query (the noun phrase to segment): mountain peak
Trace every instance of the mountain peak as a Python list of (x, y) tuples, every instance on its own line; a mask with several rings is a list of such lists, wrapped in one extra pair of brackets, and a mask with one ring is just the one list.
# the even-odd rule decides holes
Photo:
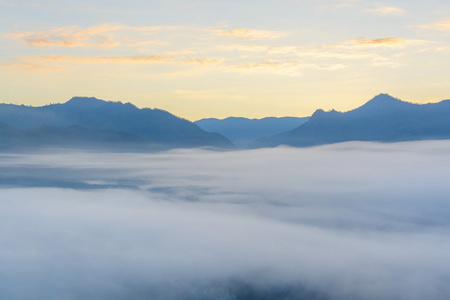
[[(108, 143), (108, 135), (115, 135), (119, 137), (123, 134), (141, 137), (150, 145), (159, 145), (169, 148), (213, 147), (232, 148), (232, 143), (220, 134), (205, 132), (193, 123), (175, 116), (166, 111), (154, 109), (140, 109), (130, 103), (126, 103), (110, 101), (105, 101), (92, 97), (73, 97), (67, 102), (43, 106), (33, 109), (19, 106), (13, 110), (0, 106), (0, 131), (4, 131), (5, 123), (11, 126), (31, 130), (38, 129), (44, 126), (51, 126), (56, 129), (52, 131), (65, 130), (71, 126), (78, 126), (85, 131), (73, 130), (74, 133), (85, 136), (94, 132), (98, 133), (99, 137), (103, 136), (107, 139), (103, 142)], [(59, 136), (49, 132), (49, 139), (59, 140)], [(38, 136), (29, 142), (43, 143)], [(24, 139), (28, 138), (28, 131), (25, 131)]]
[(64, 104), (71, 106), (93, 107), (96, 107), (105, 103), (107, 103), (106, 101), (98, 99), (94, 97), (81, 97), (75, 96), (77, 97), (73, 97), (68, 101)]
[(403, 104), (407, 103), (397, 98), (393, 97), (388, 94), (379, 94), (362, 106), (370, 105), (371, 106), (377, 105), (378, 106), (382, 106), (396, 104)]
[(402, 107), (413, 105), (413, 104), (401, 100), (393, 97), (387, 94), (379, 94), (360, 107), (352, 111), (356, 111), (363, 112), (361, 111), (374, 112), (382, 112), (399, 109)]
[(326, 112), (322, 109), (317, 109), (312, 115), (311, 117), (316, 117), (321, 115), (325, 113)]
[(84, 97), (77, 96), (73, 97), (68, 101), (66, 103), (79, 103), (96, 102), (106, 102), (106, 101), (93, 97)]
[(389, 102), (393, 101), (395, 102), (399, 101), (402, 102), (402, 101), (398, 99), (393, 97), (388, 94), (380, 93), (382, 94), (380, 94), (376, 96), (368, 102)]

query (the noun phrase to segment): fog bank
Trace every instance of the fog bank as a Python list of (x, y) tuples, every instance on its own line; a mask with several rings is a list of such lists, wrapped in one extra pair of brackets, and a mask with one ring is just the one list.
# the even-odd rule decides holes
[(292, 289), (290, 299), (310, 299), (292, 296), (304, 291), (308, 297), (339, 299), (449, 299), (448, 280), (450, 276), (450, 212), (449, 197), (450, 141), (428, 141), (388, 144), (353, 142), (310, 148), (283, 148), (222, 152), (199, 150), (180, 150), (154, 154), (112, 153), (87, 153), (60, 151), (32, 154), (0, 154), (0, 266), (0, 299), (219, 299), (227, 294), (238, 293), (233, 282), (243, 282), (263, 291), (271, 286)]

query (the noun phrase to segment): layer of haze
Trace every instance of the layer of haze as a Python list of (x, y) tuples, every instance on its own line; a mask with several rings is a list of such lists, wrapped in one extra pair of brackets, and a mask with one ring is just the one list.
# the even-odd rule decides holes
[(177, 289), (184, 293), (212, 282), (235, 278), (261, 287), (297, 284), (335, 299), (448, 299), (450, 295), (450, 215), (448, 173), (450, 166), (450, 141), (429, 141), (389, 144), (353, 142), (305, 149), (282, 148), (226, 152), (199, 150), (180, 150), (157, 154), (54, 152), (35, 154), (0, 154), (0, 229), (0, 299), (172, 299), (180, 299)]

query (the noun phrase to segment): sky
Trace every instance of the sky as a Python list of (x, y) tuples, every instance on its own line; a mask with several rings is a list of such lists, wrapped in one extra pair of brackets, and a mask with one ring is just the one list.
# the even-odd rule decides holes
[(406, 101), (418, 103), (436, 102), (450, 97), (450, 2), (443, 0), (418, 1), (314, 0), (188, 0), (147, 1), (139, 0), (118, 1), (110, 0), (20, 0), (12, 1), (0, 0), (0, 102), (38, 106), (64, 102), (75, 96), (93, 96), (104, 100), (130, 102), (139, 107), (160, 108), (192, 121), (208, 117), (224, 118), (230, 116), (257, 118), (272, 116), (309, 116), (317, 109), (346, 111), (358, 107), (379, 93), (386, 93)]
[[(235, 278), (261, 289), (296, 284), (324, 294), (335, 300), (358, 299), (364, 300), (395, 299), (402, 300), (449, 299), (450, 255), (450, 217), (448, 173), (450, 166), (450, 142), (446, 140), (397, 143), (350, 142), (311, 148), (279, 148), (223, 152), (188, 149), (149, 154), (61, 151), (26, 154), (0, 153), (0, 282), (0, 299), (205, 299), (201, 297), (186, 297), (187, 293), (212, 284), (217, 289), (229, 278)], [(153, 296), (161, 288), (162, 296)], [(224, 294), (206, 299), (219, 299)]]

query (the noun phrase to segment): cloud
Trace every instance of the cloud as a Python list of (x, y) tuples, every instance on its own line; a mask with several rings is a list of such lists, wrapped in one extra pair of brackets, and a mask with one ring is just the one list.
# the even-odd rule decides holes
[(27, 31), (23, 32), (17, 31), (11, 31), (5, 34), (5, 37), (23, 41), (27, 46), (40, 47), (113, 47), (121, 45), (133, 46), (136, 45), (142, 45), (142, 43), (161, 43), (157, 41), (147, 41), (148, 35), (163, 31), (172, 30), (182, 30), (187, 28), (176, 26), (151, 26), (135, 27), (116, 24), (104, 24), (86, 28), (81, 28), (77, 26), (70, 26), (57, 28), (45, 31)]
[(218, 65), (223, 63), (227, 60), (226, 58), (218, 57), (205, 57), (201, 58), (183, 58), (179, 60), (183, 63), (190, 64), (198, 64), (202, 66), (211, 66)]
[[(229, 46), (221, 46), (219, 50), (235, 51), (253, 53), (258, 53), (258, 57), (254, 54), (241, 57), (243, 60), (259, 58), (270, 58), (262, 62), (254, 62), (245, 64), (235, 65), (233, 67), (240, 66), (243, 68), (250, 68), (264, 66), (291, 66), (300, 64), (298, 58), (300, 57), (304, 59), (303, 65), (312, 64), (314, 60), (318, 60), (331, 58), (348, 59), (379, 58), (378, 54), (360, 51), (361, 45), (356, 44), (354, 39), (350, 41), (343, 41), (335, 44), (325, 45), (297, 46), (269, 46), (267, 45), (251, 47), (253, 46), (239, 46), (235, 45)], [(283, 60), (278, 58), (292, 57), (290, 60)]]
[(158, 55), (152, 56), (97, 56), (87, 57), (69, 56), (45, 55), (46, 56), (26, 57), (19, 57), (19, 59), (24, 60), (44, 61), (63, 62), (72, 62), (95, 63), (118, 63), (141, 62), (147, 62), (151, 63), (158, 62), (168, 62), (173, 61), (177, 59), (176, 57), (168, 56), (160, 56)]
[(217, 36), (226, 36), (236, 38), (242, 40), (267, 40), (278, 39), (287, 36), (287, 34), (283, 32), (264, 30), (250, 29), (238, 28), (240, 29), (224, 30), (212, 30), (211, 33)]
[[(181, 65), (195, 65), (217, 67), (217, 71), (224, 72), (237, 70), (293, 76), (299, 76), (304, 69), (327, 70), (334, 70), (348, 67), (349, 61), (366, 60), (373, 66), (398, 66), (395, 50), (426, 42), (424, 41), (391, 37), (376, 39), (368, 39), (362, 38), (350, 40), (338, 41), (332, 44), (297, 46), (274, 46), (267, 43), (250, 43), (246, 41), (269, 40), (287, 36), (284, 32), (252, 29), (204, 29), (173, 26), (152, 26), (134, 27), (117, 24), (106, 24), (87, 28), (64, 27), (46, 31), (8, 33), (9, 37), (15, 38), (34, 46), (49, 45), (68, 47), (83, 47), (92, 46), (101, 47), (128, 46), (138, 50), (131, 53), (113, 51), (107, 56), (100, 52), (86, 57), (72, 49), (70, 55), (21, 56), (17, 58), (20, 62), (15, 67), (12, 62), (10, 67), (20, 68), (24, 70), (39, 70), (38, 65), (49, 69), (57, 63), (83, 63), (87, 64), (106, 63), (167, 63)], [(211, 35), (232, 37), (246, 42), (205, 46), (204, 40), (212, 37)], [(174, 70), (170, 73), (176, 76), (185, 75), (192, 76), (196, 71), (181, 70)], [(172, 37), (179, 36), (191, 39), (188, 48), (184, 41), (179, 43)], [(148, 48), (149, 43), (154, 47)], [(32, 68), (32, 64), (37, 66)]]
[(270, 48), (270, 46), (264, 45), (226, 45), (222, 46), (218, 46), (217, 48), (220, 50), (232, 51), (251, 52), (267, 52)]
[(280, 75), (285, 76), (293, 76), (295, 77), (303, 75), (302, 70), (316, 65), (310, 64), (296, 60), (267, 60), (265, 61), (261, 61), (249, 63), (239, 64), (231, 64), (226, 67), (226, 70), (231, 71), (248, 72), (260, 74)]
[(238, 46), (234, 45), (221, 47), (220, 49), (232, 51), (264, 53), (270, 57), (287, 56), (297, 57), (305, 57), (309, 59), (324, 59), (328, 58), (349, 59), (375, 59), (377, 60), (381, 58), (381, 53), (379, 52), (370, 51), (370, 48), (377, 49), (386, 50), (398, 48), (403, 48), (407, 46), (419, 45), (429, 43), (428, 41), (422, 40), (395, 38), (389, 38), (371, 39), (359, 38), (343, 41), (339, 41), (333, 44), (302, 46), (268, 46), (268, 45), (252, 47), (246, 46)]
[(65, 47), (95, 46), (106, 47), (112, 47), (120, 44), (111, 33), (125, 28), (121, 25), (111, 25), (105, 24), (83, 29), (77, 26), (71, 26), (58, 28), (46, 31), (11, 32), (7, 33), (5, 37), (20, 40), (29, 46), (44, 47), (52, 46)]
[(161, 55), (155, 55), (149, 56), (145, 55), (131, 56), (87, 56), (83, 57), (75, 56), (68, 56), (46, 55), (45, 56), (25, 57), (19, 57), (18, 59), (25, 61), (69, 62), (94, 63), (171, 63), (194, 64), (198, 64), (203, 66), (221, 64), (224, 60), (223, 58), (211, 57), (194, 58), (181, 56)]
[[(282, 75), (297, 76), (301, 75), (301, 71), (306, 69), (323, 70), (337, 70), (349, 67), (349, 61), (356, 60), (368, 60), (371, 66), (378, 67), (399, 67), (398, 59), (403, 53), (397, 52), (406, 48), (417, 47), (431, 42), (424, 40), (419, 40), (398, 38), (390, 37), (391, 38), (368, 39), (362, 38), (340, 41), (332, 44), (301, 46), (279, 46), (259, 45), (255, 46), (233, 45), (217, 47), (218, 50), (235, 51), (253, 54), (241, 56), (239, 60), (228, 60), (224, 69), (277, 74)], [(337, 59), (348, 62), (335, 61), (330, 61), (330, 59)]]
[[(183, 31), (183, 36), (192, 36), (195, 40), (205, 34), (212, 34), (216, 36), (228, 36), (243, 40), (266, 40), (277, 39), (288, 35), (286, 33), (266, 30), (248, 29), (237, 29), (229, 30), (217, 29), (209, 30), (190, 27), (174, 26), (146, 26), (136, 27), (119, 24), (102, 24), (100, 25), (86, 28), (82, 28), (77, 26), (69, 26), (40, 31), (11, 31), (5, 34), (5, 37), (21, 41), (29, 46), (36, 47), (105, 47), (128, 46), (137, 46), (145, 44), (164, 44), (163, 40), (166, 36), (160, 36), (161, 32), (170, 31), (179, 33)], [(150, 40), (149, 36), (157, 35), (160, 40), (156, 40), (153, 36)]]
[(419, 26), (419, 28), (437, 30), (450, 30), (450, 19), (446, 20), (432, 24), (427, 25), (423, 25)]
[(368, 9), (367, 12), (370, 12), (383, 15), (402, 15), (406, 13), (407, 12), (399, 8), (390, 6), (385, 6), (383, 7), (382, 7), (374, 9)]
[(356, 43), (360, 45), (390, 45), (401, 44), (407, 42), (407, 40), (399, 38), (383, 38), (381, 39), (371, 39), (373, 40), (367, 39), (361, 39), (355, 40)]
[(340, 44), (332, 45), (319, 46), (303, 47), (275, 47), (269, 50), (270, 53), (275, 54), (286, 54), (293, 55), (299, 57), (305, 57), (309, 59), (319, 60), (333, 58), (343, 59), (347, 60), (364, 59), (372, 59), (377, 57), (380, 55), (372, 53), (360, 51), (354, 47), (354, 45), (349, 46), (349, 43), (345, 42)]
[(264, 73), (280, 75), (289, 76), (300, 76), (304, 74), (301, 72), (307, 69), (324, 70), (337, 70), (342, 69), (347, 67), (343, 64), (314, 63), (308, 63), (296, 60), (290, 60), (288, 61), (265, 61), (246, 64), (238, 65), (233, 65), (229, 66), (229, 69), (234, 70), (245, 71), (249, 71), (259, 73)]
[(21, 62), (16, 62), (18, 63), (4, 64), (0, 65), (1, 67), (6, 68), (18, 70), (30, 71), (34, 72), (35, 71), (60, 71), (63, 69), (57, 68), (49, 67), (38, 64), (33, 63)]
[[(60, 151), (30, 154), (0, 154), (1, 195), (0, 232), (0, 293), (3, 299), (165, 299), (198, 298), (215, 299), (244, 291), (263, 292), (267, 295), (279, 295), (281, 291), (291, 291), (291, 295), (313, 292), (334, 299), (397, 299), (401, 300), (448, 299), (450, 292), (448, 281), (450, 274), (450, 218), (448, 176), (450, 148), (449, 140), (386, 144), (355, 142), (301, 149), (283, 147), (245, 151), (219, 152), (192, 149), (150, 154), (114, 153), (82, 153), (75, 151)], [(93, 185), (90, 189), (69, 189), (71, 182), (73, 187)], [(42, 188), (29, 188), (37, 182)], [(63, 180), (65, 188), (57, 187)]]
[(301, 63), (297, 61), (263, 61), (265, 62), (260, 62), (242, 65), (238, 65), (234, 67), (240, 69), (246, 69), (265, 68), (272, 68), (289, 67), (293, 67), (297, 66)]

